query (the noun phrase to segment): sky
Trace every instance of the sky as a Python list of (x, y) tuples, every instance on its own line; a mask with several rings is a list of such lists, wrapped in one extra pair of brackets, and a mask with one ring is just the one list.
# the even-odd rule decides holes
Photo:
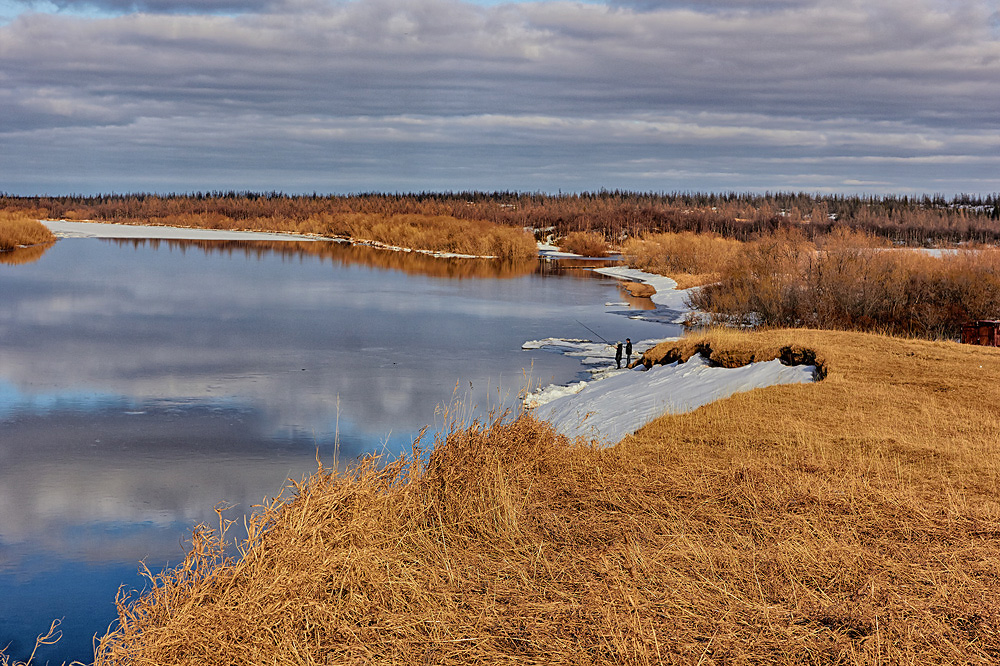
[(486, 2), (438, 0), (0, 0), (0, 193), (36, 195), (235, 190), (325, 193), (509, 190), (557, 193), (601, 190), (927, 194), (1000, 193), (1000, 0), (650, 0)]

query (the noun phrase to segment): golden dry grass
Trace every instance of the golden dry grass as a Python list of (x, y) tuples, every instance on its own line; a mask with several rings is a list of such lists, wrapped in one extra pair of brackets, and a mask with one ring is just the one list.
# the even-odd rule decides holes
[(587, 231), (575, 231), (569, 233), (560, 242), (560, 248), (564, 251), (587, 257), (603, 257), (607, 255), (609, 248), (607, 241), (602, 233)]
[(715, 282), (724, 268), (739, 252), (743, 243), (710, 233), (681, 232), (652, 234), (626, 240), (621, 249), (623, 263), (648, 272), (666, 275), (674, 279), (682, 289)]
[(30, 213), (13, 212), (0, 210), (0, 252), (12, 251), (25, 246), (39, 245), (54, 242), (55, 238), (51, 232)]
[(1000, 350), (843, 332), (779, 330), (753, 333), (713, 332), (652, 351), (657, 361), (699, 349), (729, 362), (774, 357), (788, 347), (823, 364), (823, 382), (751, 391), (686, 414), (660, 418), (610, 450), (571, 444), (527, 415), (510, 422), (456, 429), (425, 463), (367, 461), (348, 474), (321, 470), (255, 517), (238, 561), (223, 558), (214, 534), (198, 533), (186, 564), (157, 578), (155, 588), (141, 602), (120, 604), (121, 627), (101, 640), (97, 664), (543, 664), (993, 664), (1000, 658), (1000, 610), (994, 593), (1000, 578), (1000, 449)]
[(718, 280), (691, 294), (692, 305), (723, 322), (779, 327), (804, 326), (825, 329), (866, 330), (929, 338), (958, 338), (963, 325), (970, 320), (1000, 318), (1000, 250), (983, 246), (949, 250), (938, 256), (914, 250), (895, 250), (878, 247), (878, 240), (863, 234), (840, 231), (821, 239), (820, 249), (798, 232), (775, 233), (742, 245), (740, 251), (722, 268)]

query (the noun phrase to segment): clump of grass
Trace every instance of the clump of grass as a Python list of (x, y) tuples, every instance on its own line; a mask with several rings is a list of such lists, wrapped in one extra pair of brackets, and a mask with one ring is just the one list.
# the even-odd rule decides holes
[(217, 533), (197, 532), (189, 558), (179, 569), (152, 576), (154, 587), (140, 600), (119, 599), (120, 626), (100, 641), (96, 664), (197, 663), (498, 663), (831, 663), (995, 663), (1000, 654), (1000, 606), (995, 595), (1000, 508), (997, 498), (1000, 430), (1000, 350), (847, 332), (773, 330), (753, 333), (713, 331), (682, 343), (710, 348), (718, 357), (761, 358), (786, 348), (811, 351), (828, 371), (824, 382), (756, 389), (685, 414), (662, 417), (608, 450), (569, 442), (528, 415), (452, 431), (426, 459), (419, 453), (386, 463), (370, 457), (346, 474), (321, 470), (257, 513), (237, 559), (226, 558)]
[(692, 232), (650, 234), (639, 238), (628, 238), (621, 249), (623, 263), (645, 271), (669, 276), (675, 280), (682, 289), (716, 281), (724, 268), (735, 258), (743, 243), (710, 233), (697, 234)]
[(597, 232), (587, 231), (576, 231), (568, 233), (560, 242), (560, 246), (562, 250), (587, 257), (602, 257), (606, 256), (609, 250), (608, 244), (603, 234)]
[(0, 210), (0, 252), (12, 251), (27, 246), (38, 245), (55, 242), (55, 238), (48, 228), (29, 213), (25, 213)]
[(933, 338), (952, 338), (958, 336), (965, 321), (1000, 317), (1000, 250), (984, 247), (957, 249), (935, 256), (914, 250), (897, 250), (873, 246), (873, 239), (860, 234), (839, 232), (823, 239), (819, 249), (799, 234), (774, 234), (746, 244), (722, 270), (719, 279), (691, 296), (694, 307), (716, 314), (722, 321), (770, 326), (806, 326), (831, 329), (886, 331), (895, 334)]

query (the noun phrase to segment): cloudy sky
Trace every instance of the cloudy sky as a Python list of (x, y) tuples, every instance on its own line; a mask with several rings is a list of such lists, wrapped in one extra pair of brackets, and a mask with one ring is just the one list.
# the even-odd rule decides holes
[(288, 193), (497, 189), (562, 192), (600, 189), (908, 193), (1000, 192), (1000, 0), (687, 0), (478, 2), (450, 0), (0, 0), (0, 191), (19, 195), (138, 191), (177, 192), (218, 189), (280, 190)]

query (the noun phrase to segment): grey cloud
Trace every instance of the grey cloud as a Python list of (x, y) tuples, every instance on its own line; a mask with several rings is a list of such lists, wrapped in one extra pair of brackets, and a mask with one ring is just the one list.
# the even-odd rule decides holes
[[(782, 149), (789, 141), (771, 126), (789, 125), (818, 135), (798, 143), (805, 152), (834, 147), (842, 133), (822, 134), (822, 123), (862, 124), (858, 135), (877, 136), (888, 123), (891, 137), (903, 137), (903, 154), (946, 152), (951, 134), (988, 135), (1000, 126), (1000, 47), (989, 27), (992, 10), (981, 3), (889, 0), (837, 3), (773, 2), (764, 11), (745, 2), (647, 3), (640, 12), (624, 6), (530, 3), (483, 7), (447, 0), (424, 0), (403, 4), (387, 0), (329, 3), (305, 0), (241, 16), (137, 15), (89, 21), (39, 15), (25, 16), (0, 29), (2, 70), (0, 149), (16, 158), (0, 158), (0, 174), (14, 173), (11, 159), (47, 166), (46, 154), (76, 146), (92, 145), (98, 154), (114, 152), (123, 166), (111, 178), (134, 162), (161, 165), (150, 178), (180, 182), (170, 163), (231, 182), (241, 163), (269, 170), (276, 184), (293, 190), (314, 187), (284, 163), (299, 162), (305, 172), (324, 168), (328, 182), (359, 173), (339, 170), (368, 159), (366, 190), (408, 183), (407, 161), (426, 174), (441, 173), (441, 181), (419, 187), (448, 187), (469, 174), (446, 164), (452, 154), (456, 165), (494, 145), (520, 163), (533, 153), (537, 170), (560, 169), (565, 126), (601, 130), (651, 116), (736, 115), (745, 127), (724, 137), (734, 149)], [(633, 149), (636, 131), (610, 134), (575, 132), (582, 142), (570, 164), (594, 142), (619, 159)], [(664, 133), (662, 128), (646, 127), (656, 146), (684, 147), (686, 156), (715, 145), (711, 133)], [(556, 144), (551, 145), (545, 131), (525, 131), (517, 120), (473, 127), (468, 118), (552, 119)], [(169, 153), (152, 154), (163, 141)]]
[[(84, 13), (91, 10), (114, 14), (142, 12), (173, 14), (199, 14), (244, 13), (260, 11), (269, 7), (274, 3), (270, 0), (51, 0), (51, 4), (61, 11), (79, 12)], [(32, 9), (37, 9), (43, 4), (34, 0), (14, 0), (14, 2)]]

